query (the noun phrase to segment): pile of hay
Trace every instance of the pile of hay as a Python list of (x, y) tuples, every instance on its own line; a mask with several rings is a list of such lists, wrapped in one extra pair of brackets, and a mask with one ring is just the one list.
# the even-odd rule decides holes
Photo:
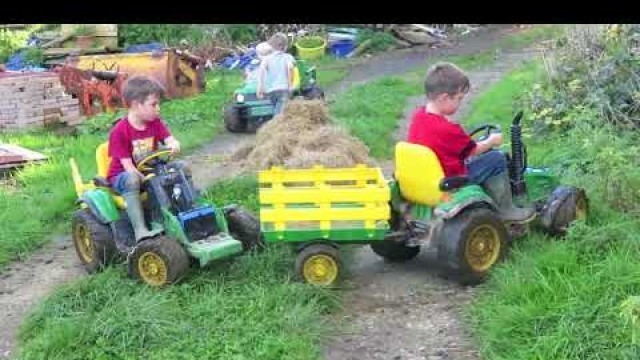
[(334, 168), (339, 167), (350, 167), (360, 164), (375, 166), (374, 160), (370, 157), (369, 150), (363, 142), (350, 136), (347, 132), (333, 123), (329, 116), (327, 108), (323, 101), (293, 100), (287, 103), (282, 113), (275, 117), (260, 128), (257, 133), (255, 144), (241, 148), (231, 155), (231, 160), (243, 166), (245, 170), (251, 170), (255, 171), (267, 169), (273, 166), (282, 166), (286, 168), (307, 168), (317, 165)]

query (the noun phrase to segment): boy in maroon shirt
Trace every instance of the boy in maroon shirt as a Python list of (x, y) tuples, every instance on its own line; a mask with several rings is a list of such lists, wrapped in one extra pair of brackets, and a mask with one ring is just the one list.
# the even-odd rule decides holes
[(469, 79), (463, 71), (451, 63), (438, 63), (430, 68), (425, 79), (426, 106), (420, 107), (413, 113), (408, 136), (408, 142), (425, 146), (431, 149), (439, 159), (446, 177), (468, 175), (471, 183), (482, 185), (498, 206), (499, 214), (504, 221), (523, 222), (531, 220), (535, 215), (534, 208), (516, 208), (512, 201), (511, 185), (507, 169), (507, 160), (502, 151), (492, 149), (502, 144), (502, 133), (493, 133), (485, 140), (476, 142), (467, 134), (461, 125), (447, 118), (456, 112), (470, 87)]
[[(115, 191), (122, 195), (126, 202), (126, 209), (135, 233), (137, 241), (160, 234), (161, 230), (150, 231), (146, 225), (140, 199), (140, 189), (144, 176), (137, 168), (135, 164), (157, 149), (161, 142), (175, 154), (180, 152), (180, 144), (172, 135), (164, 123), (159, 117), (159, 106), (163, 91), (162, 87), (154, 80), (143, 76), (137, 76), (128, 80), (122, 93), (128, 109), (127, 116), (119, 120), (111, 131), (109, 137), (108, 153), (111, 159), (107, 176), (107, 180)], [(184, 171), (187, 178), (191, 178), (189, 170), (183, 163), (173, 161), (171, 165)]]

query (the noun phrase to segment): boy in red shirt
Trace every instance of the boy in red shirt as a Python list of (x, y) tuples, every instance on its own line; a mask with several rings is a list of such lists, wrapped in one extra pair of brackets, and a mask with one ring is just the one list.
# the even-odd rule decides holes
[(516, 208), (512, 201), (511, 185), (507, 169), (507, 159), (501, 151), (491, 149), (502, 144), (502, 134), (494, 133), (484, 140), (477, 143), (467, 134), (461, 125), (447, 118), (456, 112), (470, 87), (469, 79), (463, 71), (451, 63), (438, 63), (430, 68), (425, 79), (426, 106), (420, 107), (413, 113), (408, 136), (408, 142), (429, 147), (437, 156), (441, 163), (446, 177), (468, 175), (471, 183), (482, 185), (498, 206), (499, 214), (504, 221), (523, 222), (531, 220), (535, 215), (534, 208)]
[[(162, 87), (155, 81), (147, 77), (137, 76), (128, 80), (122, 93), (128, 109), (127, 116), (119, 120), (110, 132), (108, 150), (111, 159), (107, 176), (107, 180), (115, 191), (122, 195), (126, 202), (126, 209), (135, 233), (136, 241), (159, 234), (161, 230), (150, 231), (146, 225), (139, 194), (144, 176), (137, 168), (135, 164), (158, 148), (158, 144), (162, 142), (175, 154), (179, 153), (180, 145), (159, 117), (159, 106), (163, 91)], [(172, 162), (172, 166), (184, 171), (189, 180), (191, 174), (188, 168), (180, 162)]]

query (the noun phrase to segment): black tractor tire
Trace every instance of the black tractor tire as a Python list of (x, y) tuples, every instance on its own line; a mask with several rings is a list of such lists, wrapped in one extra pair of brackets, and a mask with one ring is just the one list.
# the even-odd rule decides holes
[(383, 258), (387, 261), (392, 262), (405, 262), (410, 260), (416, 257), (420, 251), (420, 247), (418, 246), (411, 247), (403, 244), (388, 240), (382, 240), (380, 241), (375, 241), (370, 244), (371, 248), (375, 253)]
[(503, 259), (509, 243), (509, 235), (503, 223), (495, 212), (486, 208), (471, 208), (464, 211), (453, 218), (445, 221), (435, 236), (438, 251), (437, 255), (439, 263), (445, 267), (445, 276), (454, 278), (463, 285), (475, 285), (485, 281), (488, 275), (495, 265)]
[(325, 99), (325, 95), (324, 91), (320, 88), (316, 86), (312, 87), (312, 88), (305, 92), (304, 97), (307, 100), (323, 100)]
[(99, 222), (89, 209), (80, 209), (73, 214), (71, 224), (71, 233), (76, 252), (81, 262), (87, 273), (92, 274), (100, 271), (115, 261), (119, 255), (110, 227)]
[(589, 206), (585, 191), (581, 189), (569, 186), (558, 186), (549, 197), (540, 213), (540, 222), (544, 230), (553, 236), (564, 236), (572, 222), (578, 219), (585, 220), (588, 216)]
[[(326, 287), (333, 287), (338, 283), (342, 275), (342, 271), (343, 265), (341, 261), (338, 249), (330, 244), (322, 243), (315, 243), (308, 245), (301, 249), (296, 259), (295, 270), (297, 278), (306, 283), (317, 286)], [(316, 273), (314, 271), (317, 266), (323, 267), (321, 270), (328, 271), (328, 274)]]
[(259, 219), (253, 214), (242, 207), (236, 207), (225, 214), (229, 231), (232, 237), (242, 242), (244, 252), (256, 249), (256, 250), (264, 248), (264, 242)]
[(146, 283), (151, 286), (158, 287), (176, 283), (182, 279), (189, 268), (189, 257), (182, 245), (175, 240), (166, 236), (159, 236), (141, 241), (134, 249), (128, 257), (128, 272), (130, 277)]
[(241, 118), (241, 114), (237, 107), (233, 106), (235, 105), (231, 103), (224, 106), (224, 121), (226, 129), (231, 132), (235, 133), (246, 132), (247, 130), (247, 121)]

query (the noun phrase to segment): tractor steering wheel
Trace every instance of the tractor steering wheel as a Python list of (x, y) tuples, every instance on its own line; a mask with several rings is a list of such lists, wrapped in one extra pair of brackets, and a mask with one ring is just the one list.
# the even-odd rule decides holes
[(469, 133), (469, 136), (473, 138), (477, 135), (481, 133), (483, 133), (478, 138), (473, 140), (479, 141), (483, 141), (487, 139), (491, 134), (496, 133), (502, 133), (501, 129), (498, 125), (484, 124), (483, 124), (473, 130)]
[(141, 160), (137, 165), (138, 170), (143, 173), (151, 171), (153, 169), (148, 165), (153, 159), (162, 160), (165, 162), (169, 162), (173, 157), (173, 151), (164, 149), (159, 149), (148, 155)]

